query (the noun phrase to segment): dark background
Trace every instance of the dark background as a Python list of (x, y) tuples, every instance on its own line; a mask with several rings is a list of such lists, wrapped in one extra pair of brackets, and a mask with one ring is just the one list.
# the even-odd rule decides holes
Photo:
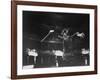
[[(47, 35), (50, 30), (55, 30), (55, 32), (50, 35), (48, 39), (44, 40), (46, 41), (50, 40), (50, 36), (52, 37), (52, 36), (56, 37), (56, 35), (59, 35), (64, 28), (69, 28), (69, 35), (71, 35), (75, 33), (76, 32), (83, 32), (85, 34), (85, 38), (83, 39), (77, 38), (79, 37), (74, 37), (73, 40), (73, 44), (72, 42), (73, 49), (80, 50), (81, 48), (85, 48), (89, 49), (89, 14), (81, 14), (77, 13), (79, 14), (73, 13), (63, 13), (47, 12), (43, 12), (27, 11), (23, 11), (23, 54), (25, 54), (24, 52), (26, 48), (34, 48), (38, 50), (38, 49), (40, 50), (41, 49), (41, 45), (40, 40), (41, 40)], [(24, 59), (23, 61), (25, 61), (22, 63), (26, 64), (26, 60), (24, 56), (23, 60)]]

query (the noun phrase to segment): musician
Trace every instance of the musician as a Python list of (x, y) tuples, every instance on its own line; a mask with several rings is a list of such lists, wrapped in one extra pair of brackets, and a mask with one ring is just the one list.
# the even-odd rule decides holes
[(31, 49), (27, 48), (26, 50), (28, 54), (29, 60), (29, 64), (34, 64), (35, 66), (36, 62), (36, 58), (38, 55), (38, 54), (35, 49)]
[(69, 29), (64, 28), (61, 33), (62, 34), (57, 36), (63, 40), (63, 52), (65, 53), (69, 51), (68, 47), (69, 49), (70, 47), (70, 41), (69, 43), (70, 39), (70, 36), (68, 35)]
[(64, 53), (60, 50), (53, 50), (55, 56), (56, 62), (56, 67), (60, 67), (63, 66), (63, 55)]
[(90, 53), (89, 49), (82, 48), (81, 50), (82, 56), (83, 56), (85, 65), (89, 65), (89, 53)]

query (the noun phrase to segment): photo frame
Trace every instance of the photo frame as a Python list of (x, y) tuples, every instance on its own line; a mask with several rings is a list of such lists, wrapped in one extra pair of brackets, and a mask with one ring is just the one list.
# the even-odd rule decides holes
[(55, 3), (41, 2), (21, 1), (11, 1), (11, 78), (14, 79), (36, 78), (49, 77), (69, 76), (78, 75), (84, 75), (97, 74), (97, 6), (95, 5), (91, 5), (71, 4)]

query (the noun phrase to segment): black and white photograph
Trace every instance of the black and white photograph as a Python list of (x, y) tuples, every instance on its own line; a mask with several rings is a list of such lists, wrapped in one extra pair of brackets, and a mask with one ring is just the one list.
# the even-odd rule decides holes
[(33, 2), (16, 1), (12, 3), (12, 54), (11, 59), (12, 63), (12, 67), (11, 69), (13, 78), (21, 78), (19, 79), (26, 78), (30, 78), (49, 77), (66, 76), (77, 75), (96, 74), (97, 72), (97, 32), (97, 24), (96, 26), (97, 20), (97, 7), (92, 5), (64, 4), (57, 3)]
[(25, 12), (24, 10), (22, 14), (23, 20), (23, 58), (23, 68), (41, 68), (60, 67), (77, 66), (89, 66), (89, 53), (90, 55), (89, 48), (89, 16), (90, 18), (89, 14), (71, 13), (45, 12), (26, 11)]

